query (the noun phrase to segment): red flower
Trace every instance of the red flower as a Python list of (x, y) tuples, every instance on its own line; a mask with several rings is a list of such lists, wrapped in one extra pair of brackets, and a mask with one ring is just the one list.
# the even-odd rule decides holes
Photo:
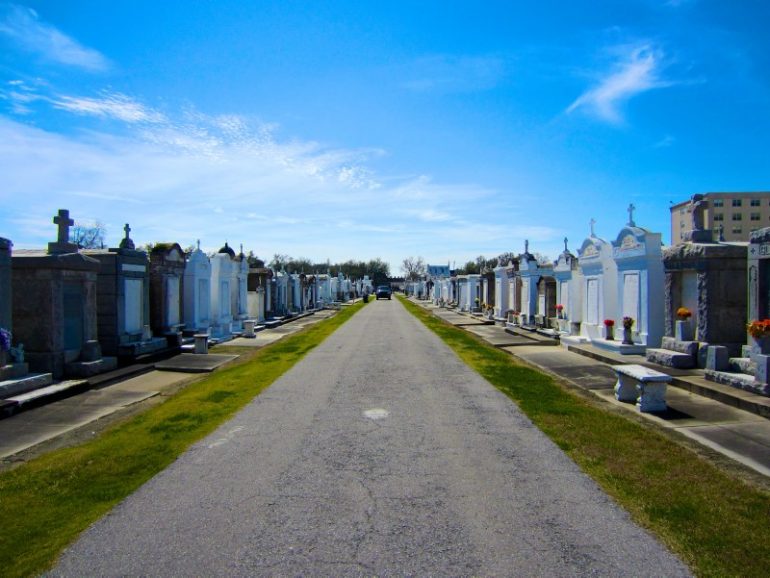
[(613, 319), (605, 319), (604, 322), (603, 322), (606, 327), (610, 327), (614, 326), (615, 323)]

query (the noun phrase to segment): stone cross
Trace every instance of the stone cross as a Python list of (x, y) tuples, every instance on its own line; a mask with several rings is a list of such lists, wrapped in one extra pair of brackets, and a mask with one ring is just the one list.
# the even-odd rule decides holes
[(69, 211), (60, 209), (57, 216), (53, 217), (53, 223), (58, 225), (58, 237), (57, 242), (60, 243), (65, 244), (69, 242), (69, 227), (74, 225), (74, 220), (69, 218)]
[(594, 237), (595, 235), (595, 230), (594, 228), (596, 223), (595, 219), (591, 218), (590, 223), (589, 221), (590, 227), (590, 233), (591, 237)]
[(200, 239), (197, 239), (197, 250), (200, 251)]
[(566, 236), (564, 239), (564, 245), (565, 249), (564, 250), (566, 254), (568, 251), (568, 239)]
[(628, 225), (633, 227), (634, 225), (635, 227), (635, 223), (633, 219), (633, 213), (636, 208), (633, 204), (632, 202), (628, 207), (627, 210), (629, 214), (629, 218)]
[(529, 252), (528, 250), (529, 248), (529, 241), (527, 240), (525, 240), (525, 254)]
[(126, 223), (124, 227), (125, 237), (126, 240), (130, 239), (129, 234), (131, 230), (131, 229), (128, 223)]

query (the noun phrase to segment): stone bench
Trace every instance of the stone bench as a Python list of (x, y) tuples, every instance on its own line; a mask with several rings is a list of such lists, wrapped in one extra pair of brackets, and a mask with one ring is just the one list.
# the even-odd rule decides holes
[(665, 400), (667, 385), (672, 379), (670, 375), (636, 364), (611, 366), (618, 378), (614, 389), (616, 399), (623, 402), (635, 402), (640, 412), (654, 412), (666, 410), (667, 405)]

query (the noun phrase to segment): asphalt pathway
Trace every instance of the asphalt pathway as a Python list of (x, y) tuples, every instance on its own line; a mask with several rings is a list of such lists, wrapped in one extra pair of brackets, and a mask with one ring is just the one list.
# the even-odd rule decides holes
[(471, 370), (394, 299), (369, 304), (229, 422), (195, 446), (91, 528), (63, 556), (53, 575), (239, 576), (270, 575), (354, 576), (359, 575), (524, 576), (687, 576), (688, 570), (650, 535), (638, 527), (504, 396)]

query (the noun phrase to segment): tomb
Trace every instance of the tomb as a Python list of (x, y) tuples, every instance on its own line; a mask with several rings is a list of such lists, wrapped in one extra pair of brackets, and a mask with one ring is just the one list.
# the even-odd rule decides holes
[(497, 266), (494, 270), (495, 296), (494, 303), (494, 316), (497, 320), (506, 321), (509, 310), (509, 288), (510, 278), (508, 275), (509, 268), (512, 269), (512, 263), (504, 263), (499, 261)]
[(538, 284), (541, 274), (540, 267), (535, 257), (529, 251), (529, 241), (525, 239), (525, 250), (519, 257), (518, 277), (520, 282), (518, 309), (519, 313), (519, 324), (523, 327), (532, 329), (536, 328), (536, 323), (535, 316), (538, 311)]
[(197, 247), (189, 256), (186, 262), (183, 283), (183, 318), (186, 332), (193, 334), (208, 333), (211, 323), (210, 309), (211, 305), (211, 264), (209, 258), (200, 248), (200, 241), (198, 240)]
[[(661, 341), (661, 348), (647, 349), (647, 359), (661, 365), (685, 368), (690, 367), (705, 367), (708, 345), (726, 346), (730, 356), (737, 356), (746, 340), (747, 288), (747, 243), (704, 242), (711, 239), (711, 231), (696, 230), (689, 234), (691, 241), (663, 249), (662, 258), (665, 275), (664, 288), (664, 337)], [(690, 204), (693, 223), (702, 227), (704, 206), (696, 194)], [(692, 316), (688, 319), (678, 319), (677, 313), (684, 309)]]
[(100, 265), (98, 261), (79, 252), (77, 245), (69, 242), (69, 229), (74, 223), (67, 210), (61, 210), (53, 220), (58, 226), (58, 240), (48, 244), (48, 250), (17, 250), (12, 256), (12, 312), (14, 341), (24, 344), (25, 359), (31, 371), (52, 374), (53, 378), (89, 376), (116, 368), (117, 360), (113, 357), (102, 357), (101, 348), (97, 339), (97, 276)]
[(248, 311), (248, 298), (247, 293), (249, 265), (241, 244), (239, 256), (233, 258), (231, 268), (231, 284), (230, 284), (231, 296), (232, 331), (239, 332), (243, 330), (243, 322), (249, 318)]
[(236, 264), (234, 251), (227, 243), (210, 259), (211, 265), (210, 310), (211, 319), (209, 333), (217, 341), (232, 339), (233, 327), (232, 287), (236, 277), (235, 268)]
[(182, 345), (183, 321), (183, 289), (186, 266), (186, 255), (178, 243), (157, 243), (150, 252), (150, 324), (154, 335), (166, 337), (169, 347), (178, 347)]
[[(289, 275), (284, 271), (278, 271), (273, 278), (273, 314), (279, 317), (286, 316), (289, 312), (288, 308), (289, 292)], [(341, 300), (342, 293), (341, 289), (338, 289), (338, 300)], [(338, 279), (338, 288), (342, 281)]]
[(745, 335), (746, 343), (741, 349), (740, 356), (730, 356), (730, 348), (723, 346), (708, 346), (705, 375), (707, 379), (764, 395), (770, 395), (770, 323), (766, 322), (770, 317), (770, 227), (751, 232), (748, 249), (747, 272), (748, 295), (747, 316), (750, 324), (748, 333)]
[[(647, 348), (659, 348), (663, 334), (663, 297), (664, 275), (661, 251), (661, 235), (636, 226), (632, 216), (635, 208), (632, 203), (629, 208), (629, 221), (613, 242), (613, 256), (617, 267), (618, 281), (618, 325), (623, 338), (615, 340), (617, 351), (622, 354), (644, 353)], [(631, 319), (633, 322), (627, 331), (623, 326), (623, 319)]]
[(272, 272), (269, 268), (265, 268), (263, 262), (258, 261), (255, 267), (251, 267), (248, 274), (247, 283), (248, 316), (261, 324), (266, 318), (266, 288), (269, 284), (272, 276)]
[(607, 341), (614, 341), (615, 333), (613, 326), (605, 325), (605, 319), (620, 324), (617, 318), (617, 267), (613, 257), (612, 245), (594, 234), (595, 220), (590, 220), (590, 235), (583, 242), (578, 252), (578, 265), (580, 284), (579, 292), (581, 300), (579, 305), (581, 322), (579, 335), (562, 336), (562, 342), (567, 345), (578, 343), (590, 343), (601, 347)]
[(167, 348), (167, 340), (163, 337), (153, 337), (150, 324), (150, 307), (149, 303), (150, 281), (148, 256), (146, 252), (137, 250), (130, 236), (130, 228), (127, 223), (124, 228), (125, 236), (117, 248), (84, 250), (83, 253), (99, 262), (97, 282), (97, 304), (98, 340), (104, 353), (129, 361), (141, 355), (157, 352)]
[(559, 256), (554, 266), (553, 273), (556, 282), (557, 320), (558, 331), (562, 335), (579, 335), (582, 318), (582, 280), (578, 264), (578, 258), (568, 250), (568, 239), (564, 238), (564, 250)]
[(329, 274), (321, 274), (316, 276), (317, 294), (317, 301), (319, 308), (330, 304), (333, 300), (332, 293), (331, 280)]

